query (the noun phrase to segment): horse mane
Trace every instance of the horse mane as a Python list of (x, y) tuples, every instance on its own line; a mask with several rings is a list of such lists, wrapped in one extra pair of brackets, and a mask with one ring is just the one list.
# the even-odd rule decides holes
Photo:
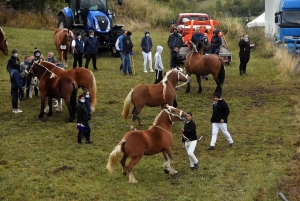
[(161, 111), (156, 117), (153, 123), (153, 126), (155, 126), (159, 118), (162, 114), (162, 113), (164, 110), (165, 109), (161, 110)]
[(34, 63), (39, 66), (43, 68), (49, 73), (50, 73), (50, 78), (58, 77), (56, 74), (52, 72), (46, 67), (41, 64), (37, 63), (37, 61), (34, 62)]
[(161, 82), (163, 86), (163, 97), (165, 100), (166, 88), (166, 82), (168, 81), (168, 77), (173, 71), (174, 70), (169, 70), (171, 71), (168, 71)]
[(0, 41), (4, 40), (4, 34), (5, 34), (2, 28), (0, 26)]

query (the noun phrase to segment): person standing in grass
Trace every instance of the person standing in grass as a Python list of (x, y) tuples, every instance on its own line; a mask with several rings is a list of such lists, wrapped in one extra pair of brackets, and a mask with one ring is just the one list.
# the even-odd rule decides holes
[(74, 70), (77, 66), (77, 61), (79, 67), (82, 67), (82, 60), (84, 52), (84, 43), (81, 37), (82, 37), (81, 33), (80, 32), (76, 32), (75, 35), (75, 37), (72, 42), (71, 46), (73, 50), (74, 56), (73, 64), (73, 68)]
[(149, 62), (149, 66), (150, 72), (154, 72), (152, 68), (152, 55), (151, 51), (152, 47), (152, 40), (150, 36), (150, 33), (147, 29), (145, 32), (145, 36), (143, 37), (141, 41), (142, 53), (144, 61), (143, 66), (144, 70), (144, 74), (145, 73), (149, 72), (146, 69), (147, 59)]
[[(22, 82), (23, 85), (22, 90), (19, 91), (20, 101), (21, 101), (25, 100), (24, 93), (24, 91), (27, 86), (29, 87), (30, 85), (30, 80), (27, 80), (26, 71), (29, 71), (29, 68), (31, 63), (30, 56), (26, 56), (25, 55), (23, 63), (22, 61), (20, 65), (20, 70), (21, 74)], [(28, 81), (29, 83), (27, 83)]]
[(157, 50), (154, 58), (155, 62), (155, 66), (156, 76), (155, 83), (153, 84), (156, 84), (162, 81), (163, 77), (163, 72), (164, 68), (162, 62), (161, 53), (162, 55), (163, 47), (161, 46), (157, 46)]
[(193, 120), (193, 116), (191, 112), (188, 112), (187, 115), (187, 120), (184, 124), (184, 128), (182, 130), (182, 139), (183, 145), (186, 149), (189, 158), (190, 164), (190, 169), (192, 170), (197, 169), (199, 168), (199, 164), (198, 160), (195, 155), (194, 152), (195, 149), (197, 144), (196, 125)]
[(81, 94), (83, 95), (79, 95), (78, 99), (78, 103), (76, 107), (77, 121), (78, 125), (85, 128), (83, 130), (79, 129), (78, 134), (78, 144), (82, 144), (82, 137), (84, 136), (86, 140), (86, 144), (90, 144), (94, 142), (90, 141), (90, 136), (91, 130), (88, 120), (89, 122), (89, 116), (88, 111), (85, 105), (85, 95)]
[(115, 47), (117, 51), (119, 51), (121, 62), (119, 70), (122, 72), (123, 72), (123, 67), (125, 64), (125, 56), (123, 52), (123, 38), (127, 35), (127, 31), (125, 30), (123, 30), (122, 33), (122, 35), (118, 37), (117, 42), (116, 40)]
[(92, 58), (93, 68), (93, 70), (96, 71), (98, 71), (98, 69), (96, 65), (97, 55), (99, 43), (97, 39), (97, 38), (94, 37), (94, 32), (93, 30), (89, 30), (89, 36), (85, 41), (84, 46), (86, 58), (85, 68), (88, 69), (89, 63)]
[(22, 90), (23, 84), (22, 85), (22, 80), (19, 70), (20, 72), (20, 65), (13, 65), (11, 68), (10, 72), (11, 90), (12, 105), (13, 109), (12, 113), (20, 113), (23, 111), (19, 109), (18, 109), (19, 91)]
[(248, 36), (248, 34), (243, 34), (243, 37), (240, 39), (239, 44), (240, 52), (239, 50), (240, 63), (239, 68), (240, 72), (240, 76), (247, 75), (246, 71), (247, 63), (249, 62), (250, 56), (250, 42)]
[(232, 147), (233, 145), (233, 140), (230, 134), (227, 129), (227, 122), (230, 111), (230, 110), (227, 103), (226, 103), (224, 99), (221, 98), (220, 93), (216, 92), (214, 94), (214, 101), (212, 109), (212, 115), (210, 123), (211, 123), (212, 127), (212, 136), (211, 140), (210, 147), (206, 148), (209, 150), (214, 150), (218, 134), (220, 128), (229, 143), (229, 146)]
[(128, 31), (127, 30), (127, 34), (124, 37), (122, 43), (123, 41), (123, 52), (125, 60), (125, 62), (123, 66), (123, 74), (126, 75), (127, 75), (127, 70), (129, 74), (131, 76), (133, 76), (132, 70), (130, 56), (131, 51), (132, 53), (133, 45), (131, 39), (132, 32)]

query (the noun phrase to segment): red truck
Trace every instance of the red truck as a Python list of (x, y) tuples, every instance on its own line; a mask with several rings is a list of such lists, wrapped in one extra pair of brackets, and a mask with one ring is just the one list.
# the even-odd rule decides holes
[[(214, 31), (216, 26), (220, 25), (219, 21), (210, 19), (210, 18), (207, 14), (203, 13), (181, 13), (177, 16), (176, 20), (171, 20), (170, 23), (171, 23), (170, 32), (173, 32), (173, 27), (177, 27), (179, 31), (180, 34), (182, 35), (184, 46), (180, 48), (179, 53), (181, 56), (185, 56), (190, 50), (188, 43), (192, 36), (195, 32), (195, 28), (198, 27), (200, 28), (200, 33), (204, 33), (205, 29), (209, 30), (207, 35), (210, 42), (210, 40)], [(229, 64), (232, 60), (232, 54), (230, 51), (224, 35), (220, 31), (220, 36), (222, 40), (222, 46), (220, 47), (220, 51), (219, 55), (223, 60), (225, 63)]]

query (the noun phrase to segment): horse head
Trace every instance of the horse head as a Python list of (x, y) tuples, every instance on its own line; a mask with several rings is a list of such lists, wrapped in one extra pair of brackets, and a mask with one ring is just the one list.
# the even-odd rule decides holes
[(72, 42), (73, 38), (74, 40), (74, 36), (73, 32), (68, 29), (67, 32), (67, 41)]
[(182, 121), (182, 122), (186, 121), (187, 117), (187, 116), (186, 112), (185, 112), (167, 104), (162, 107), (164, 107), (163, 109), (169, 116), (169, 118), (171, 122), (178, 121)]
[(4, 55), (8, 55), (8, 46), (7, 48), (8, 43), (6, 38), (4, 36), (5, 33), (3, 31), (1, 27), (0, 28), (0, 49), (3, 53)]
[(190, 44), (192, 47), (192, 51), (193, 53), (197, 53), (198, 52), (197, 49), (196, 45), (191, 41), (190, 40)]
[(190, 77), (186, 74), (185, 76), (183, 69), (178, 67), (177, 68), (173, 69), (177, 71), (178, 77), (178, 81), (185, 82), (189, 82), (190, 81)]

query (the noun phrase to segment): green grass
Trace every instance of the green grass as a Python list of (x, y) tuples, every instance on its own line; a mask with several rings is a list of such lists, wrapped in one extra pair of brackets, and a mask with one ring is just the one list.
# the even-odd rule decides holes
[[(121, 166), (117, 164), (114, 174), (109, 174), (105, 167), (110, 153), (128, 130), (131, 122), (122, 120), (121, 115), (124, 100), (131, 88), (140, 83), (154, 83), (155, 75), (143, 73), (141, 49), (139, 45), (143, 33), (133, 31), (134, 59), (136, 77), (122, 76), (119, 71), (120, 58), (111, 58), (109, 52), (100, 52), (97, 62), (99, 71), (95, 73), (98, 91), (96, 112), (90, 121), (92, 129), (91, 139), (95, 143), (91, 145), (77, 145), (77, 132), (75, 123), (67, 123), (68, 115), (65, 105), (62, 113), (54, 113), (52, 117), (45, 116), (43, 120), (37, 120), (40, 104), (39, 98), (33, 98), (20, 103), (23, 113), (13, 115), (11, 105), (9, 76), (6, 70), (6, 64), (9, 58), (0, 53), (1, 72), (0, 77), (1, 102), (0, 111), (1, 131), (0, 162), (1, 200), (199, 200), (217, 201), (222, 200), (248, 201), (257, 200), (278, 200), (277, 195), (280, 190), (280, 181), (287, 173), (295, 148), (291, 143), (298, 134), (300, 124), (293, 121), (296, 117), (295, 108), (299, 102), (299, 78), (296, 77), (284, 83), (279, 80), (276, 66), (272, 61), (260, 57), (257, 50), (252, 53), (248, 69), (249, 76), (239, 77), (237, 41), (229, 41), (234, 60), (226, 69), (226, 77), (222, 95), (229, 105), (231, 110), (228, 127), (236, 146), (230, 149), (224, 136), (220, 132), (215, 151), (206, 151), (210, 143), (211, 131), (209, 123), (211, 113), (212, 95), (216, 85), (210, 77), (208, 81), (203, 81), (203, 94), (197, 94), (196, 80), (194, 75), (190, 94), (184, 94), (184, 87), (177, 90), (179, 109), (193, 112), (198, 135), (204, 137), (197, 146), (195, 153), (201, 163), (198, 171), (190, 171), (187, 155), (181, 144), (180, 122), (173, 125), (173, 167), (180, 172), (175, 176), (166, 175), (163, 171), (162, 165), (164, 161), (162, 154), (145, 157), (134, 167), (134, 174), (139, 183), (129, 185), (128, 178), (121, 174)], [(16, 47), (22, 60), (25, 55), (33, 53), (34, 47), (38, 47), (46, 57), (49, 50), (54, 50), (53, 39), (53, 31), (36, 30), (2, 27), (9, 42), (9, 51)], [(169, 68), (169, 51), (166, 44), (168, 32), (151, 32), (154, 43), (153, 57), (158, 44), (164, 46), (163, 59), (166, 72)], [(145, 124), (138, 129), (148, 129), (161, 109), (145, 107), (140, 116)], [(72, 63), (72, 57), (69, 55), (69, 67)]]

